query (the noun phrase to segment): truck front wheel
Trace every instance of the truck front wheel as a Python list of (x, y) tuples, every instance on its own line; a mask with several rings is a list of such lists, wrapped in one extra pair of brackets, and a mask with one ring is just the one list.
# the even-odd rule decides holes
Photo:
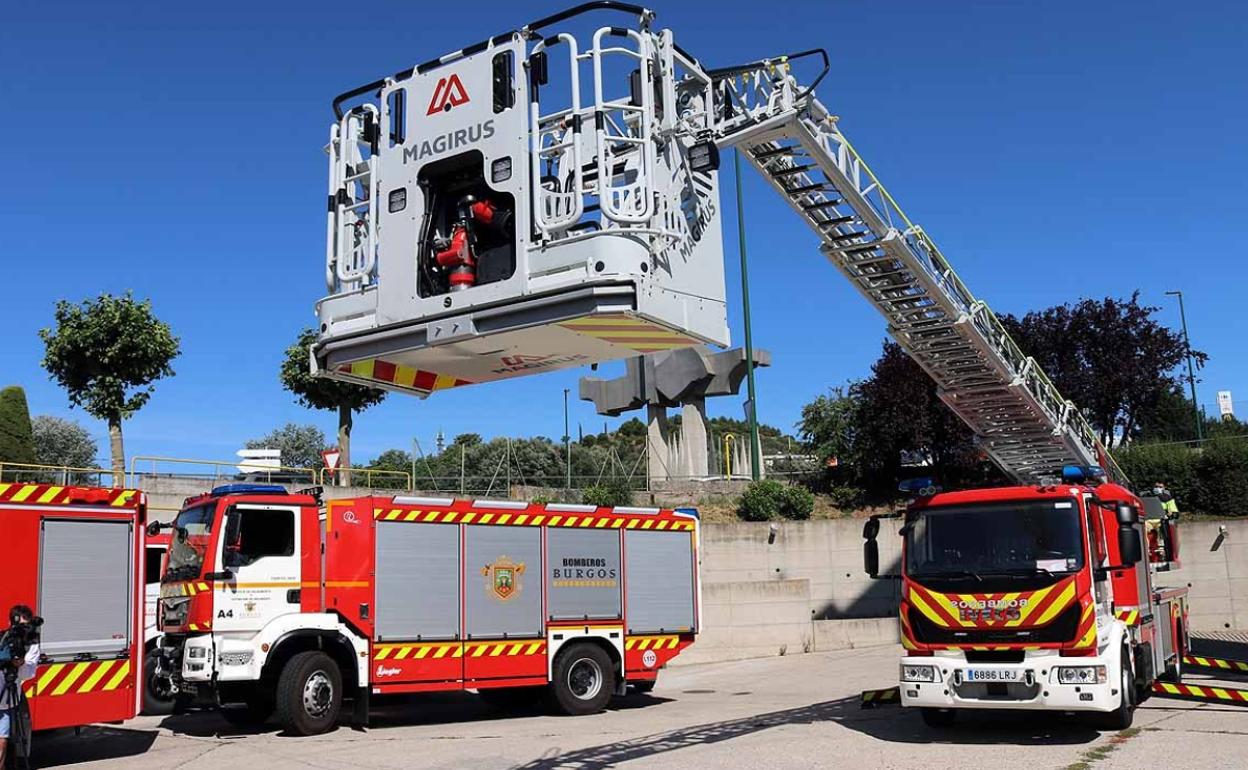
[(1122, 660), (1119, 677), (1120, 703), (1115, 710), (1102, 715), (1102, 724), (1106, 729), (1115, 730), (1123, 730), (1132, 726), (1134, 714), (1134, 678), (1127, 650), (1125, 648), (1122, 653)]
[(276, 703), (279, 720), (285, 730), (294, 735), (312, 735), (326, 732), (336, 724), (342, 703), (342, 678), (337, 664), (327, 654), (317, 651), (307, 651), (296, 654), (288, 661), (279, 676), (276, 694)]
[(574, 716), (601, 712), (605, 708), (615, 689), (615, 671), (610, 658), (602, 648), (594, 644), (580, 643), (573, 645), (561, 653), (555, 663), (553, 680), (550, 686), (554, 704), (561, 713)]

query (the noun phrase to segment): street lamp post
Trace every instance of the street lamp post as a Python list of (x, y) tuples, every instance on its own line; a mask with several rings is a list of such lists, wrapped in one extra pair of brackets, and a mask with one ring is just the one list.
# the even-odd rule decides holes
[(743, 198), (740, 164), (740, 149), (734, 152), (734, 170), (736, 189), (736, 201), (741, 275), (745, 349), (747, 373), (748, 411), (747, 417), (750, 436), (751, 475), (754, 482), (761, 478), (761, 456), (757, 417), (757, 408), (749, 292)]
[(1194, 366), (1185, 314), (1185, 310), (1182, 291), (1176, 290), (1164, 292), (1169, 296), (1176, 296), (1179, 302), (1182, 327), (1189, 374), (1189, 382), (1196, 429), (1197, 442), (1203, 441), (1203, 422), (1201, 418), (1197, 396), (1194, 375)]
[(563, 438), (565, 451), (566, 469), (565, 488), (570, 489), (571, 485), (571, 467), (570, 444), (569, 415), (568, 417), (568, 397), (570, 388), (563, 388), (564, 404), (565, 429)]

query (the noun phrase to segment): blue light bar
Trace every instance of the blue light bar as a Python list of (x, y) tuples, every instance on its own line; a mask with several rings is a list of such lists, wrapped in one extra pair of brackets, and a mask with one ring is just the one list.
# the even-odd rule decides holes
[(218, 486), (212, 489), (210, 494), (215, 497), (229, 495), (253, 494), (260, 495), (288, 495), (287, 489), (280, 485), (241, 483), (236, 483)]
[(700, 515), (698, 509), (694, 507), (679, 507), (674, 509), (675, 513), (692, 517), (692, 518), (700, 520)]
[(1064, 482), (1071, 483), (1099, 483), (1105, 479), (1105, 470), (1098, 466), (1067, 465), (1062, 467), (1062, 478)]

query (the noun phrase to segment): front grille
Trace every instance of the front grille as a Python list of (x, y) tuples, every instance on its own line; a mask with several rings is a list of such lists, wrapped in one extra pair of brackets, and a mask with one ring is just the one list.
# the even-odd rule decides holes
[(966, 650), (965, 655), (968, 663), (1022, 663), (1025, 658), (1025, 650), (1021, 649), (1009, 650)]
[(908, 617), (916, 642), (930, 644), (1025, 644), (1067, 642), (1073, 641), (1082, 607), (1075, 602), (1047, 625), (1040, 628), (949, 629), (939, 626), (929, 620), (915, 608), (910, 607)]

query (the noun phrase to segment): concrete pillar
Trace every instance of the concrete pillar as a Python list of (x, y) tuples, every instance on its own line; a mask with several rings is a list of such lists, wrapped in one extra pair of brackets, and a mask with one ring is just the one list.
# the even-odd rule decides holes
[(666, 417), (666, 408), (647, 403), (647, 432), (648, 476), (651, 482), (666, 480), (671, 474), (667, 467), (668, 455), (668, 443), (669, 429)]
[(688, 399), (682, 406), (682, 414), (681, 437), (687, 475), (697, 478), (709, 476), (708, 439), (706, 425), (705, 398)]

